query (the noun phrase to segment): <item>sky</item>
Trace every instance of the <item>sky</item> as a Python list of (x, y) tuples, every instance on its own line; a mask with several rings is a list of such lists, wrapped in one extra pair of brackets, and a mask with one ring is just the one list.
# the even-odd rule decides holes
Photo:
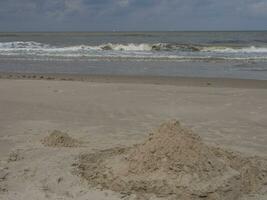
[(200, 30), (267, 30), (267, 0), (0, 0), (0, 32), (17, 31), (169, 31)]

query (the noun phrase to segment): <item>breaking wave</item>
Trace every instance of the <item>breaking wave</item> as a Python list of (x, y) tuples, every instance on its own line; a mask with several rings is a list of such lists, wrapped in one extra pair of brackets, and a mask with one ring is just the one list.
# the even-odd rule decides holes
[(200, 51), (200, 47), (191, 45), (175, 44), (162, 43), (152, 44), (145, 43), (137, 44), (132, 43), (124, 44), (113, 44), (111, 43), (103, 44), (96, 46), (82, 45), (74, 46), (58, 47), (46, 44), (31, 41), (27, 42), (23, 42), (18, 41), (14, 42), (6, 42), (0, 43), (0, 51), (3, 50), (22, 49), (29, 50), (33, 49), (48, 50), (56, 50), (60, 51), (69, 50), (104, 50), (125, 51), (171, 51), (175, 50), (188, 51)]
[(165, 43), (157, 43), (153, 44), (145, 43), (137, 44), (133, 43), (123, 44), (119, 44), (109, 43), (97, 45), (56, 46), (30, 41), (16, 41), (12, 42), (0, 42), (0, 56), (32, 56), (39, 57), (37, 56), (56, 57), (76, 57), (99, 58), (125, 58), (129, 59), (133, 58), (150, 59), (182, 59), (195, 59), (199, 58), (210, 59), (227, 59), (231, 60), (240, 59), (267, 59), (267, 47), (261, 46), (262, 47), (250, 46), (223, 46), (201, 45), (187, 44)]

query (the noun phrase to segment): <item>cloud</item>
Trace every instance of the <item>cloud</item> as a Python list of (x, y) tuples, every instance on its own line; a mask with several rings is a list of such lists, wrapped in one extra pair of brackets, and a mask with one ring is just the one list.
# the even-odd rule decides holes
[(78, 16), (83, 14), (85, 11), (85, 6), (82, 1), (83, 0), (74, 0), (76, 1), (70, 0), (55, 0), (51, 2), (49, 1), (48, 0), (46, 4), (44, 4), (43, 11), (45, 14), (47, 16), (54, 19), (55, 20), (63, 21), (69, 17), (71, 16), (78, 15)]
[(124, 7), (130, 6), (129, 5), (129, 0), (118, 0), (117, 3), (119, 6)]
[(216, 30), (229, 29), (267, 29), (267, 0), (176, 0), (44, 0), (6, 0), (0, 2), (0, 31), (15, 30), (68, 30), (72, 31), (91, 30), (111, 30), (115, 29), (120, 30), (196, 30), (198, 29), (205, 30), (218, 29)]
[(266, 18), (267, 14), (267, 1), (262, 1), (254, 3), (253, 3), (250, 8), (250, 10), (253, 16), (259, 17), (263, 16), (263, 17), (265, 16)]

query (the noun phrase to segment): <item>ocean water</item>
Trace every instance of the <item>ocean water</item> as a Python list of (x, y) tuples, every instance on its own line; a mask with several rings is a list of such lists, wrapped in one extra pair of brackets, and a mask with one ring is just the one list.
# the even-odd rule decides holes
[(177, 76), (216, 77), (263, 79), (267, 79), (267, 32), (262, 31), (260, 32), (94, 32), (70, 33), (0, 33), (0, 72), (56, 73), (99, 74), (146, 75)]

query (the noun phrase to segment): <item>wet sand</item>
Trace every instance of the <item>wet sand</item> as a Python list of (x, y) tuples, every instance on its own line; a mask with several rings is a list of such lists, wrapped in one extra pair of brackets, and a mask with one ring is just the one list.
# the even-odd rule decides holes
[(0, 72), (0, 78), (5, 79), (14, 79), (37, 80), (51, 80), (74, 81), (90, 82), (111, 83), (129, 83), (148, 84), (167, 85), (184, 86), (188, 86), (207, 87), (205, 86), (214, 87), (221, 87), (244, 88), (267, 89), (267, 80), (240, 79), (226, 78), (211, 78), (189, 77), (178, 77), (156, 76), (144, 76), (110, 75), (92, 75), (70, 74), (52, 74), (24, 73), (8, 73)]
[[(171, 119), (177, 119), (185, 126), (191, 128), (202, 137), (205, 143), (240, 152), (245, 155), (267, 157), (267, 123), (267, 108), (266, 104), (267, 94), (267, 82), (252, 80), (188, 78), (97, 76), (34, 74), (2, 74), (1, 75), (0, 83), (0, 199), (117, 199), (121, 199), (124, 195), (106, 190), (94, 189), (88, 186), (87, 182), (73, 173), (78, 156), (82, 153), (88, 153), (115, 147), (130, 146), (144, 141), (151, 129), (156, 127), (164, 121)], [(83, 142), (79, 146), (71, 148), (45, 146), (40, 141), (55, 130), (67, 133), (70, 137)], [(258, 196), (253, 199), (266, 199), (266, 196)]]

